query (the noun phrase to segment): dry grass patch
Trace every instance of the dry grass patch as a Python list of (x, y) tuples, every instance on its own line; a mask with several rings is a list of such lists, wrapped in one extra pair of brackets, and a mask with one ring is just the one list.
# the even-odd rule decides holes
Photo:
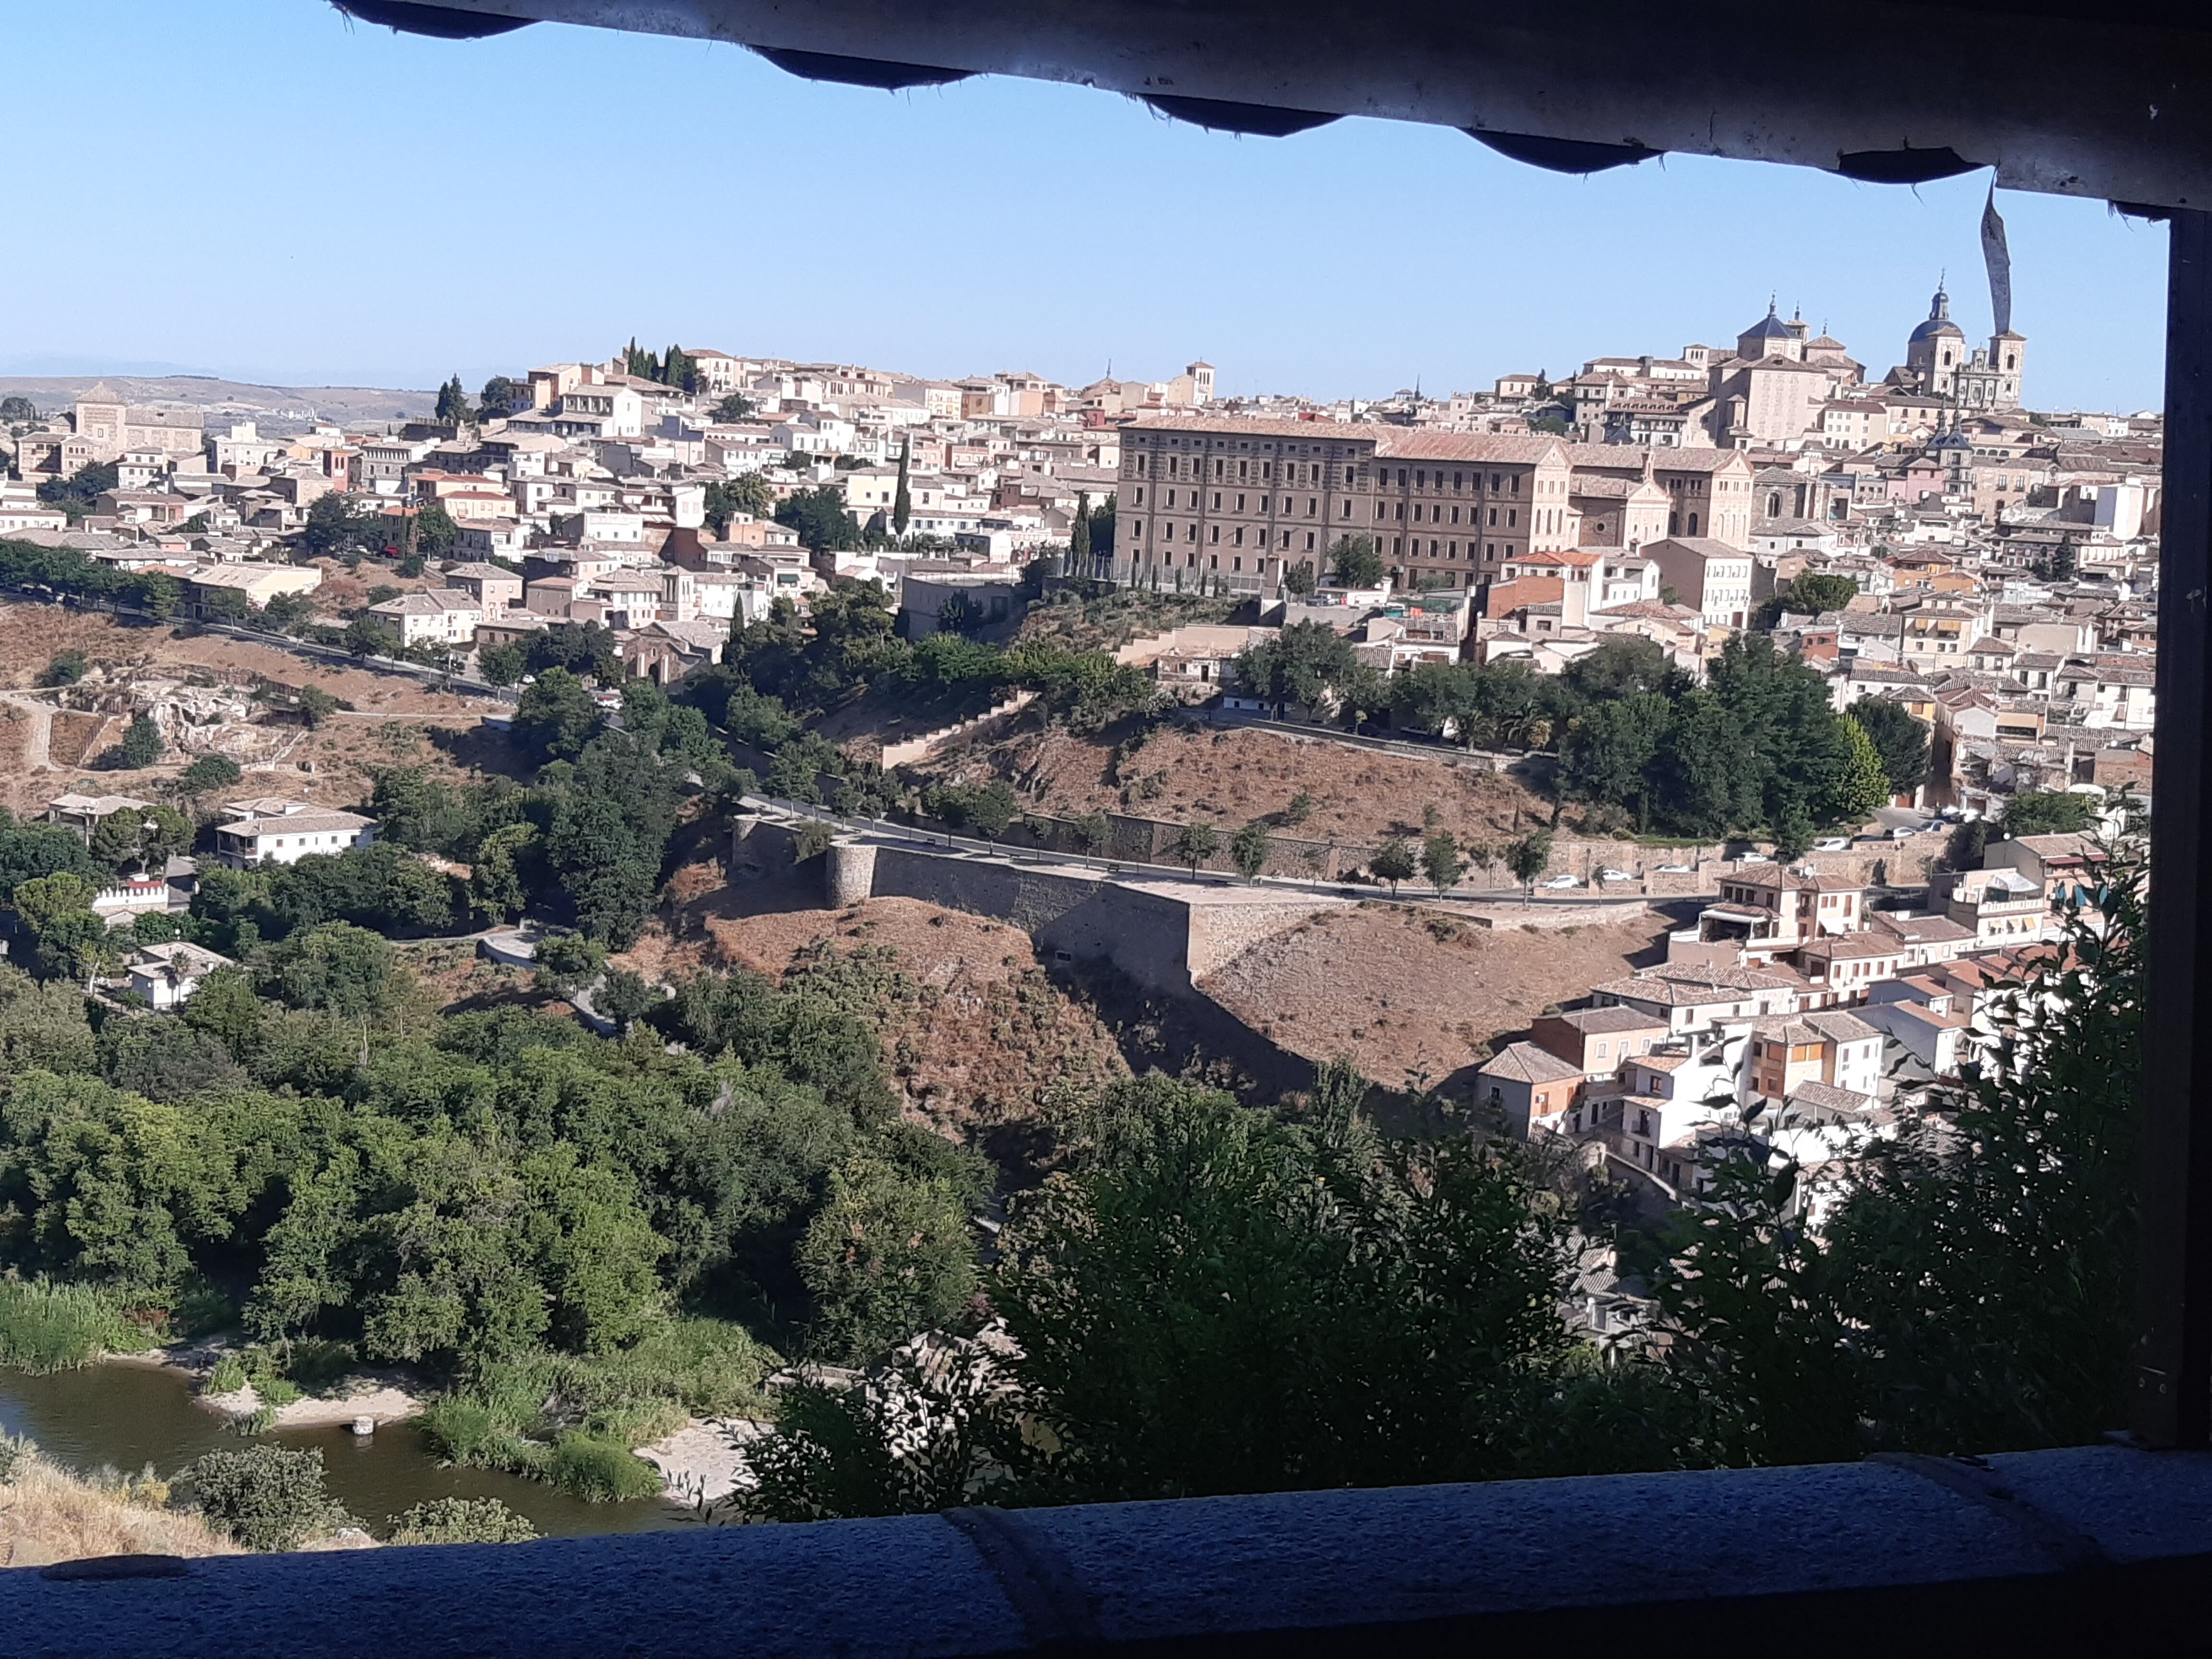
[(240, 1553), (236, 1546), (213, 1532), (198, 1513), (163, 1508), (167, 1491), (161, 1482), (119, 1480), (106, 1482), (76, 1475), (33, 1455), (22, 1455), (0, 1489), (0, 1566), (32, 1566), (93, 1557), (147, 1553), (192, 1557)]

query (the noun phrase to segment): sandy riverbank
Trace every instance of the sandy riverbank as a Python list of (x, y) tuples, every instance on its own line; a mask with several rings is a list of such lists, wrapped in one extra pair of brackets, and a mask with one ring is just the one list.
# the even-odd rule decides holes
[(773, 1425), (744, 1419), (694, 1419), (677, 1432), (635, 1450), (637, 1455), (659, 1468), (663, 1477), (665, 1495), (672, 1500), (695, 1506), (718, 1502), (750, 1482), (746, 1446), (774, 1432)]
[[(346, 1376), (331, 1394), (303, 1396), (275, 1408), (270, 1427), (301, 1428), (349, 1425), (358, 1418), (368, 1417), (378, 1425), (418, 1416), (426, 1404), (417, 1380), (395, 1370), (369, 1368)], [(202, 1385), (230, 1350), (219, 1345), (188, 1344), (138, 1353), (107, 1355), (108, 1363), (140, 1364), (174, 1371)], [(216, 1395), (195, 1392), (196, 1404), (236, 1422), (256, 1416), (264, 1403), (251, 1382), (240, 1389)]]
[[(772, 1425), (749, 1419), (693, 1419), (672, 1434), (633, 1450), (661, 1472), (665, 1498), (689, 1507), (719, 1502), (750, 1482), (745, 1445), (775, 1431)], [(277, 1428), (344, 1427), (366, 1416), (379, 1426), (419, 1416), (426, 1406), (428, 1391), (418, 1379), (395, 1370), (368, 1369), (347, 1376), (328, 1395), (306, 1395), (276, 1408), (268, 1426)], [(139, 1353), (108, 1355), (109, 1363), (134, 1364), (175, 1371), (202, 1385), (230, 1349), (220, 1344), (189, 1344)], [(254, 1418), (264, 1403), (250, 1382), (240, 1389), (217, 1395), (195, 1393), (195, 1403), (234, 1423)]]

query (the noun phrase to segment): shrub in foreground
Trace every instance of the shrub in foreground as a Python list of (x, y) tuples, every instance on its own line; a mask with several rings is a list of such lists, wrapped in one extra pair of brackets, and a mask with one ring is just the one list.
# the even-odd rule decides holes
[(323, 1459), (319, 1449), (300, 1450), (264, 1444), (237, 1451), (207, 1452), (183, 1471), (183, 1480), (208, 1522), (247, 1549), (265, 1552), (292, 1550), (309, 1538), (332, 1531), (350, 1519), (325, 1490)]
[(564, 1436), (554, 1448), (547, 1473), (553, 1483), (588, 1502), (609, 1502), (658, 1496), (663, 1488), (661, 1474), (617, 1442), (579, 1433)]
[(427, 1544), (510, 1543), (532, 1540), (539, 1535), (532, 1522), (494, 1498), (471, 1498), (454, 1497), (412, 1506), (398, 1516), (389, 1543), (401, 1546)]

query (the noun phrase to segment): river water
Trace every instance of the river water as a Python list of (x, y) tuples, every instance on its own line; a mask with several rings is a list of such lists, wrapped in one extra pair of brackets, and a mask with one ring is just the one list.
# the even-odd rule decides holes
[[(205, 1451), (239, 1449), (249, 1443), (225, 1425), (223, 1419), (195, 1403), (191, 1380), (171, 1370), (131, 1363), (106, 1363), (42, 1375), (0, 1369), (0, 1431), (29, 1436), (54, 1462), (86, 1473), (105, 1465), (134, 1474), (149, 1463), (167, 1477)], [(483, 1468), (441, 1468), (411, 1425), (393, 1422), (360, 1439), (343, 1426), (273, 1431), (264, 1437), (289, 1447), (321, 1449), (332, 1497), (380, 1535), (392, 1517), (411, 1505), (448, 1496), (495, 1497), (551, 1536), (670, 1530), (690, 1524), (684, 1510), (653, 1499), (604, 1504), (586, 1503), (550, 1485)]]

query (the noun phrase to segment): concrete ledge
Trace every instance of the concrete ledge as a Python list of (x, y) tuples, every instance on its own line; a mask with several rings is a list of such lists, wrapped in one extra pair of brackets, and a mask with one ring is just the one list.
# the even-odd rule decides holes
[(706, 1659), (726, 1655), (961, 1656), (1018, 1652), (1309, 1654), (1520, 1651), (1522, 1642), (1589, 1641), (1639, 1655), (1942, 1653), (2202, 1652), (2204, 1587), (2212, 1583), (2212, 1456), (2100, 1447), (1987, 1460), (1894, 1459), (1850, 1465), (1258, 1496), (538, 1542), (191, 1561), (149, 1577), (144, 1566), (0, 1572), (0, 1652), (54, 1656), (157, 1650), (165, 1659), (341, 1658), (399, 1654)]

